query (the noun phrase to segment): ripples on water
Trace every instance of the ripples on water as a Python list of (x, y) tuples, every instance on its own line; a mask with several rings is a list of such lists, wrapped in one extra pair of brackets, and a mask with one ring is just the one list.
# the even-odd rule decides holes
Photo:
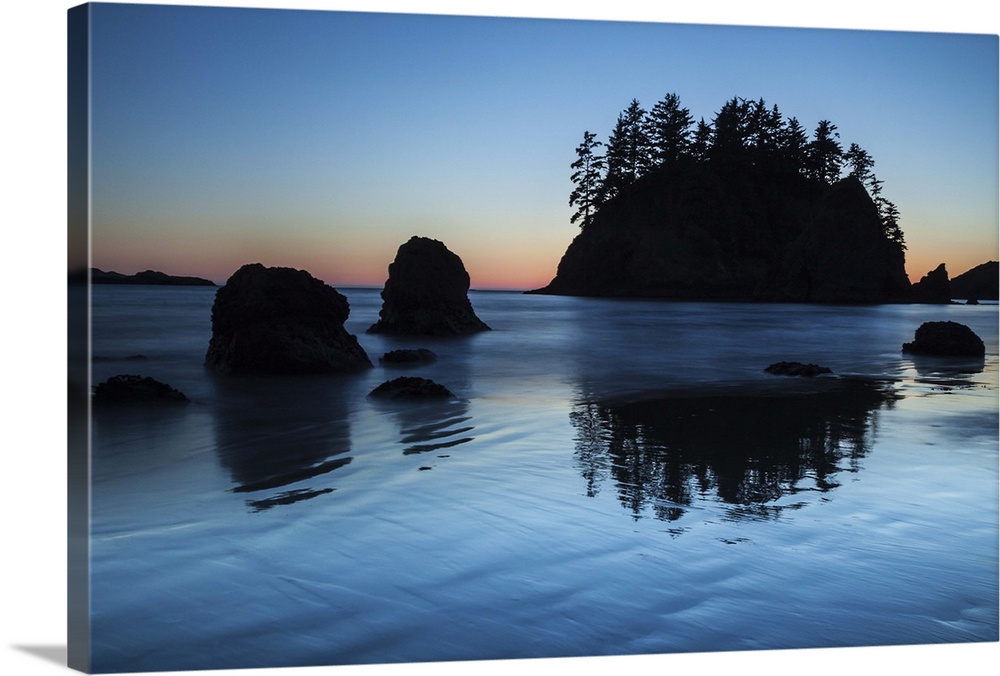
[[(439, 359), (404, 371), (436, 380), (457, 394), (451, 401), (410, 404), (369, 400), (366, 393), (401, 370), (380, 365), (362, 374), (308, 378), (218, 378), (201, 368), (210, 333), (212, 290), (98, 286), (94, 291), (93, 380), (124, 372), (152, 376), (183, 390), (194, 402), (178, 410), (95, 411), (93, 441), (92, 599), (95, 670), (189, 669), (997, 640), (997, 307), (993, 306), (822, 307), (592, 300), (473, 292), (475, 311), (495, 330), (462, 339), (414, 340), (364, 334), (379, 310), (378, 290), (342, 289), (352, 303), (348, 327), (373, 359), (399, 347), (430, 347)], [(986, 361), (914, 360), (898, 350), (921, 322), (942, 319), (966, 322), (988, 343)], [(789, 379), (763, 374), (763, 367), (780, 359), (822, 363), (838, 374), (833, 378)]]

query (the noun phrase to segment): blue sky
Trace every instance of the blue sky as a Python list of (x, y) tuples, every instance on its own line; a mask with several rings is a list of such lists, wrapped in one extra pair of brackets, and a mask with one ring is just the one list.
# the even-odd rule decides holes
[(871, 153), (886, 196), (898, 206), (909, 248), (906, 267), (914, 279), (944, 261), (953, 275), (997, 256), (997, 35), (676, 24), (646, 22), (99, 4), (94, 12), (93, 57), (92, 265), (128, 273), (149, 268), (222, 280), (246, 261), (303, 268), (335, 285), (381, 284), (397, 247), (414, 233), (439, 239), (462, 257), (476, 287), (532, 288), (546, 284), (578, 227), (569, 223), (570, 162), (585, 129), (607, 138), (619, 113), (634, 97), (647, 108), (672, 91), (695, 117), (709, 119), (731, 97), (763, 98), (811, 130), (821, 118), (835, 122), (845, 146), (854, 141)]

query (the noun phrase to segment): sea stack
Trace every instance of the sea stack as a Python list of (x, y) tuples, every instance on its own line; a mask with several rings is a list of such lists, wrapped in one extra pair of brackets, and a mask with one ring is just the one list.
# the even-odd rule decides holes
[(395, 260), (388, 266), (388, 278), (381, 293), (383, 304), (378, 321), (367, 330), (371, 333), (417, 336), (459, 336), (486, 330), (490, 328), (476, 316), (468, 296), (470, 278), (459, 256), (448, 250), (441, 241), (415, 236), (398, 248)]
[(945, 264), (941, 263), (938, 267), (924, 275), (920, 280), (911, 287), (912, 291), (913, 301), (917, 303), (936, 304), (949, 304), (951, 300), (951, 293), (949, 277)]
[(830, 185), (795, 172), (776, 173), (753, 169), (738, 171), (688, 160), (663, 166), (632, 183), (604, 205), (569, 245), (550, 284), (532, 293), (579, 296), (660, 298), (675, 300), (874, 304), (907, 300), (910, 291), (902, 245), (887, 238), (877, 207), (858, 178), (848, 177)]
[(349, 306), (346, 297), (305, 271), (278, 267), (269, 268), (255, 263), (245, 265), (235, 272), (217, 293), (212, 309), (212, 335), (205, 361), (207, 367), (222, 373), (292, 374), (349, 372), (371, 367), (371, 361), (355, 337), (345, 330), (344, 323), (349, 315)]

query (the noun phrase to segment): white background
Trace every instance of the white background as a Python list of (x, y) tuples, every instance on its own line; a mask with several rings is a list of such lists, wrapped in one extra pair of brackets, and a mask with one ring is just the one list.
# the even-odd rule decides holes
[[(0, 154), (3, 238), (0, 245), (2, 365), (0, 468), (0, 509), (3, 518), (2, 589), (3, 638), (0, 642), (0, 673), (18, 675), (65, 673), (66, 619), (66, 441), (65, 407), (66, 143), (66, 10), (77, 3), (48, 0), (12, 0), (3, 5), (1, 50), (3, 138)], [(987, 33), (998, 34), (998, 11), (989, 0), (954, 0), (944, 3), (843, 0), (827, 3), (791, 1), (657, 3), (646, 0), (616, 0), (607, 2), (534, 0), (428, 1), (349, 0), (236, 2), (221, 0), (197, 3), (162, 0), (157, 4), (187, 4), (627, 20)], [(201, 672), (221, 675), (306, 676), (317, 674), (380, 676), (402, 674), (516, 674), (529, 676), (567, 669), (579, 674), (625, 673), (637, 676), (667, 672), (772, 674), (787, 671), (814, 675), (851, 673), (935, 674), (959, 671), (967, 674), (992, 673), (1000, 661), (1000, 643), (951, 646), (793, 651), (380, 666)]]

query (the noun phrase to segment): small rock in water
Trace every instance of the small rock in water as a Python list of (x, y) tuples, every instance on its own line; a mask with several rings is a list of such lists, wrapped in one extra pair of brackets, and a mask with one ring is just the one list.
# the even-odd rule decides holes
[(380, 363), (387, 364), (411, 364), (432, 362), (436, 360), (436, 354), (430, 350), (422, 348), (416, 349), (398, 349), (386, 353), (379, 359)]
[(384, 398), (396, 399), (403, 398), (411, 399), (444, 398), (454, 396), (447, 388), (429, 379), (414, 377), (400, 377), (381, 384), (371, 392), (369, 396)]
[(832, 373), (831, 369), (814, 364), (805, 364), (798, 362), (793, 362), (784, 361), (772, 364), (765, 369), (765, 372), (777, 375), (798, 376), (812, 377), (817, 375)]
[(936, 356), (985, 357), (985, 346), (981, 338), (972, 331), (968, 326), (952, 321), (936, 321), (923, 323), (916, 331), (913, 342), (903, 343), (902, 351), (910, 353)]
[(144, 377), (136, 375), (118, 375), (112, 377), (96, 386), (94, 390), (93, 400), (95, 404), (144, 403), (185, 403), (190, 401), (185, 394), (166, 384), (149, 377)]

